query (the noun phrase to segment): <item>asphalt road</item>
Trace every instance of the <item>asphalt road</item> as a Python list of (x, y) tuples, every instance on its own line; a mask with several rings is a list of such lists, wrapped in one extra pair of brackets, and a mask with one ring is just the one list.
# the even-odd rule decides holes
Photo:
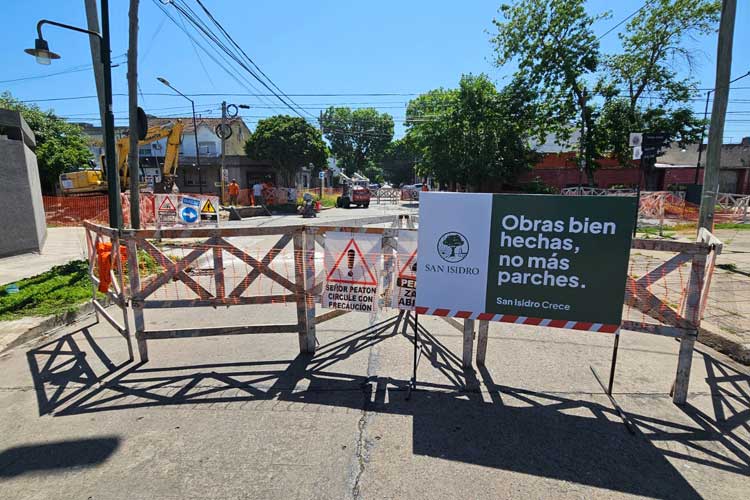
[[(351, 313), (318, 326), (319, 347), (315, 356), (299, 355), (296, 334), (257, 335), (149, 342), (151, 360), (144, 365), (127, 361), (124, 339), (105, 324), (92, 325), (93, 318), (0, 356), (0, 496), (4, 499), (62, 499), (407, 498), (746, 498), (750, 465), (750, 377), (747, 370), (700, 345), (695, 353), (688, 406), (674, 407), (668, 393), (675, 372), (678, 343), (668, 338), (623, 332), (614, 394), (638, 432), (630, 435), (589, 368), (607, 378), (613, 338), (609, 335), (492, 323), (486, 368), (471, 371), (460, 368), (461, 336), (449, 323), (434, 317), (422, 317), (424, 354), (419, 365), (419, 389), (408, 401), (406, 389), (412, 368), (412, 341), (391, 323), (369, 329), (366, 314)], [(295, 320), (294, 305), (148, 311), (147, 319), (151, 327), (251, 324)]]

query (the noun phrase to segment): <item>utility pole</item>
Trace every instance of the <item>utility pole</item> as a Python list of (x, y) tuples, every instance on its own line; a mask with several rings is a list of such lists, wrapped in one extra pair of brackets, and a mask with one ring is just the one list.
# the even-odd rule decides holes
[(734, 27), (736, 10), (736, 0), (723, 0), (718, 38), (715, 94), (713, 103), (706, 158), (706, 162), (698, 228), (704, 227), (712, 232), (714, 225), (714, 212), (719, 186), (719, 174), (724, 126), (729, 90), (729, 82), (731, 69)]
[(120, 198), (120, 180), (117, 165), (114, 132), (114, 118), (112, 100), (111, 69), (110, 27), (109, 18), (109, 0), (101, 0), (102, 29), (101, 54), (104, 75), (103, 84), (105, 99), (105, 118), (104, 125), (106, 175), (108, 186), (108, 199), (109, 207), (108, 211), (110, 227), (122, 230), (122, 214)]
[(138, 143), (139, 129), (138, 124), (137, 67), (138, 21), (139, 0), (130, 0), (129, 15), (129, 44), (127, 60), (128, 67), (127, 71), (129, 116), (129, 146), (128, 163), (130, 198), (130, 206), (131, 228), (140, 230), (140, 219), (139, 158)]
[(226, 181), (224, 173), (225, 171), (225, 144), (226, 138), (224, 133), (225, 129), (225, 124), (227, 112), (227, 105), (226, 101), (222, 101), (221, 114), (222, 112), (222, 119), (221, 124), (222, 136), (220, 137), (221, 141), (221, 164), (220, 168), (221, 190), (221, 202), (223, 205), (225, 198), (225, 183)]
[[(105, 120), (104, 81), (103, 67), (101, 55), (101, 47), (100, 38), (91, 36), (89, 38), (92, 62), (99, 105), (100, 123), (103, 131)], [(98, 13), (96, 0), (84, 0), (88, 30), (95, 32), (100, 32)]]

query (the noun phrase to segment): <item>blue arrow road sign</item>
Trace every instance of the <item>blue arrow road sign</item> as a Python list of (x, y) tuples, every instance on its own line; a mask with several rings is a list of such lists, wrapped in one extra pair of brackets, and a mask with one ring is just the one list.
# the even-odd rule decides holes
[(187, 223), (193, 223), (197, 221), (199, 217), (198, 211), (194, 208), (190, 206), (183, 206), (180, 210), (180, 218)]

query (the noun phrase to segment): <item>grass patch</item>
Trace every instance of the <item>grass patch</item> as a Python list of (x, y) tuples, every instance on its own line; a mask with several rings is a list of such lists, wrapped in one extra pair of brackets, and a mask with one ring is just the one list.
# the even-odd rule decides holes
[(6, 290), (5, 286), (0, 289), (0, 320), (12, 320), (30, 316), (44, 316), (69, 312), (76, 309), (81, 304), (91, 299), (92, 295), (92, 284), (88, 275), (88, 263), (83, 260), (76, 260), (60, 266), (56, 266), (43, 274), (15, 282), (20, 292), (10, 295)]
[(750, 230), (750, 224), (734, 223), (715, 223), (715, 229), (724, 229), (745, 230)]
[[(332, 208), (336, 206), (336, 200), (339, 195), (333, 194), (324, 194), (322, 198), (318, 195), (313, 196), (314, 201), (321, 201), (321, 205), (324, 207)], [(303, 200), (302, 196), (298, 196), (297, 205), (303, 205)]]

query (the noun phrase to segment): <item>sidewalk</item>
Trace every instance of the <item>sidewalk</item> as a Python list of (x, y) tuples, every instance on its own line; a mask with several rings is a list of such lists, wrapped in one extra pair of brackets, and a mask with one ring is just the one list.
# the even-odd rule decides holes
[(724, 341), (726, 346), (720, 350), (739, 360), (742, 356), (746, 365), (750, 360), (748, 356), (750, 349), (750, 230), (717, 230), (716, 235), (724, 244), (722, 254), (718, 256), (704, 317), (707, 329), (706, 336), (723, 337), (708, 344), (719, 349), (717, 342)]
[(31, 253), (2, 258), (0, 258), (0, 286), (9, 283), (40, 274), (57, 265), (64, 264), (72, 260), (86, 259), (86, 249), (85, 234), (82, 227), (58, 227), (56, 228), (48, 228), (47, 240), (41, 253)]

